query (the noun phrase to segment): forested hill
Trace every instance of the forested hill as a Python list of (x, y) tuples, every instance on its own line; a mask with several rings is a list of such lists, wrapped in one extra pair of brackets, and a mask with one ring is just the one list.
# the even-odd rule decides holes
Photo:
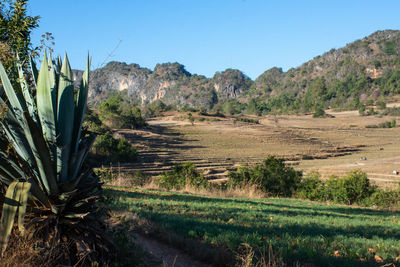
[[(184, 105), (211, 109), (217, 104), (221, 104), (225, 102), (239, 102), (249, 110), (259, 113), (300, 111), (305, 112), (314, 110), (318, 107), (349, 108), (357, 108), (362, 100), (370, 98), (374, 99), (400, 93), (400, 31), (390, 30), (376, 32), (367, 37), (353, 42), (337, 50), (333, 49), (305, 63), (299, 67), (283, 72), (281, 68), (274, 67), (266, 71), (254, 81), (238, 70), (228, 69), (222, 72), (218, 72), (211, 78), (191, 74), (185, 70), (184, 66), (178, 63), (158, 64), (153, 71), (134, 64), (129, 65), (117, 62), (111, 62), (104, 67), (93, 71), (91, 76), (90, 101), (101, 101), (113, 92), (125, 90), (132, 102), (143, 105), (157, 100), (180, 107)], [(79, 76), (81, 72), (76, 70), (75, 74)]]
[(378, 31), (365, 38), (353, 42), (340, 49), (333, 49), (305, 63), (299, 67), (284, 72), (279, 68), (273, 68), (266, 71), (256, 79), (252, 90), (241, 96), (245, 100), (256, 98), (260, 109), (297, 110), (311, 111), (317, 106), (349, 108), (357, 108), (359, 101), (368, 98), (375, 99), (382, 96), (400, 93), (400, 31), (387, 30), (385, 31)]

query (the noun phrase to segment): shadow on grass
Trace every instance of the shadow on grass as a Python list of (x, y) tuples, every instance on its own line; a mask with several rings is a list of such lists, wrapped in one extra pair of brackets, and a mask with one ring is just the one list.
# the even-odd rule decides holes
[[(349, 215), (354, 216), (383, 216), (387, 217), (396, 216), (400, 216), (400, 211), (394, 211), (380, 210), (368, 208), (362, 208), (349, 206), (345, 207), (338, 206), (341, 204), (328, 205), (305, 200), (289, 199), (263, 199), (257, 200), (230, 198), (223, 198), (200, 196), (200, 195), (169, 193), (166, 192), (162, 193), (149, 193), (136, 191), (134, 192), (128, 192), (116, 189), (110, 189), (120, 196), (152, 199), (169, 200), (194, 203), (192, 202), (211, 203), (233, 203), (237, 204), (260, 205), (267, 207), (274, 207), (282, 209), (284, 208), (308, 210), (314, 212), (308, 212), (308, 215), (314, 215), (318, 214), (325, 215), (329, 215), (329, 212), (334, 213), (340, 213), (345, 214), (341, 217), (349, 218)], [(278, 203), (277, 202), (284, 201), (294, 203), (291, 205)], [(315, 208), (323, 212), (315, 212)], [(332, 216), (340, 216), (339, 214), (335, 214)], [(312, 204), (309, 207), (308, 204)]]
[[(369, 225), (367, 229), (362, 226), (353, 226), (347, 229), (346, 225), (332, 226), (317, 223), (301, 224), (292, 223), (283, 225), (268, 222), (268, 216), (273, 215), (287, 217), (300, 216), (314, 218), (320, 216), (324, 219), (337, 217), (351, 219), (351, 215), (376, 216), (393, 216), (391, 212), (367, 209), (338, 207), (333, 206), (323, 207), (320, 203), (313, 206), (307, 206), (307, 202), (283, 199), (294, 204), (290, 205), (268, 202), (238, 199), (226, 199), (205, 197), (193, 195), (148, 192), (128, 192), (116, 190), (106, 190), (106, 195), (114, 199), (121, 198), (134, 198), (142, 200), (158, 200), (167, 202), (160, 210), (155, 206), (150, 208), (143, 203), (137, 204), (142, 208), (134, 210), (141, 216), (146, 217), (159, 224), (167, 231), (172, 231), (187, 238), (195, 238), (219, 245), (228, 246), (233, 252), (241, 244), (245, 242), (255, 247), (272, 246), (276, 251), (277, 249), (287, 262), (312, 262), (320, 266), (352, 266), (365, 265), (377, 266), (372, 262), (362, 262), (358, 260), (361, 256), (350, 250), (364, 242), (376, 242), (376, 238), (397, 242), (400, 238), (400, 231), (387, 232), (387, 227), (383, 226)], [(262, 217), (256, 220), (259, 226), (254, 226), (254, 218), (241, 218), (240, 223), (229, 223), (229, 219), (234, 216), (246, 214), (249, 209), (241, 208), (223, 207), (227, 202), (239, 204), (254, 205), (262, 205)], [(195, 202), (215, 204), (194, 209), (210, 213), (215, 210), (214, 216), (206, 215), (199, 211), (195, 214), (175, 213)], [(123, 203), (117, 201), (111, 204), (114, 209), (126, 210), (137, 207), (134, 203)], [(348, 255), (343, 258), (333, 257), (333, 251), (341, 246)], [(171, 201), (186, 202), (179, 205), (167, 204)], [(287, 208), (296, 210), (284, 211), (276, 210), (277, 209)], [(338, 213), (333, 215), (328, 215), (327, 211)], [(311, 209), (325, 210), (322, 212), (316, 212)], [(348, 242), (345, 246), (343, 242)]]

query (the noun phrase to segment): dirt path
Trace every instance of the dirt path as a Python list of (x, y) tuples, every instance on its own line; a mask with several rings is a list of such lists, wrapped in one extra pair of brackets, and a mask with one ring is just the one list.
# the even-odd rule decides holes
[(177, 249), (162, 243), (154, 239), (152, 239), (140, 234), (135, 234), (135, 243), (148, 253), (163, 263), (158, 266), (169, 267), (207, 267), (211, 266), (192, 259), (190, 256), (180, 250)]

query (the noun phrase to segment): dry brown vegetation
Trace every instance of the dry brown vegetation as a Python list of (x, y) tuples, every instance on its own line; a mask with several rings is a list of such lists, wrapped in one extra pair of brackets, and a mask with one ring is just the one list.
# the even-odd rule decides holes
[(169, 113), (163, 117), (149, 120), (149, 130), (120, 130), (119, 133), (130, 139), (139, 149), (139, 163), (119, 165), (119, 171), (127, 173), (137, 170), (152, 176), (156, 176), (162, 172), (170, 169), (172, 165), (187, 161), (193, 162), (210, 180), (219, 181), (225, 179), (229, 171), (243, 164), (257, 164), (270, 154), (287, 159), (287, 163), (292, 165), (297, 169), (307, 172), (313, 170), (319, 171), (324, 179), (334, 174), (340, 176), (354, 169), (361, 169), (367, 173), (371, 180), (384, 187), (396, 186), (400, 180), (399, 176), (393, 174), (393, 170), (400, 170), (400, 157), (398, 153), (400, 128), (383, 129), (379, 128), (365, 128), (366, 125), (376, 124), (398, 118), (387, 116), (380, 117), (372, 116), (360, 116), (357, 111), (336, 112), (328, 111), (332, 118), (312, 118), (312, 115), (284, 115), (260, 117), (248, 117), (259, 120), (260, 124), (255, 124), (239, 122), (234, 123), (234, 118), (218, 118), (219, 121), (210, 121), (197, 122), (192, 126), (189, 121), (184, 120), (185, 116), (179, 113)]

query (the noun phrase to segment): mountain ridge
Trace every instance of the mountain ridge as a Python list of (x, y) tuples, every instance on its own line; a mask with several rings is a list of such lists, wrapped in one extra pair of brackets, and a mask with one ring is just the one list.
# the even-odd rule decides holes
[[(305, 106), (304, 110), (315, 108), (315, 103), (305, 103), (307, 97), (317, 99), (322, 98), (326, 105), (335, 107), (345, 99), (346, 103), (350, 101), (357, 102), (356, 98), (363, 94), (370, 96), (378, 89), (378, 94), (399, 93), (396, 88), (389, 89), (377, 82), (383, 76), (400, 68), (400, 30), (386, 30), (375, 32), (368, 36), (350, 43), (340, 49), (333, 49), (285, 72), (280, 67), (274, 67), (267, 70), (253, 81), (240, 70), (230, 69), (215, 73), (210, 79), (202, 75), (192, 74), (187, 71), (183, 65), (176, 62), (170, 63), (157, 64), (153, 70), (141, 67), (137, 64), (129, 64), (112, 61), (102, 68), (92, 71), (89, 98), (93, 102), (102, 102), (110, 93), (127, 89), (127, 94), (136, 104), (144, 105), (160, 99), (163, 103), (181, 107), (185, 105), (191, 107), (202, 107), (210, 110), (215, 105), (231, 99), (247, 104), (252, 98), (267, 104), (273, 99), (288, 98), (288, 103), (275, 108), (285, 109), (295, 104), (297, 98), (301, 98), (303, 102), (297, 105)], [(82, 71), (74, 71), (76, 78), (80, 75)], [(274, 110), (270, 106), (266, 111)]]

